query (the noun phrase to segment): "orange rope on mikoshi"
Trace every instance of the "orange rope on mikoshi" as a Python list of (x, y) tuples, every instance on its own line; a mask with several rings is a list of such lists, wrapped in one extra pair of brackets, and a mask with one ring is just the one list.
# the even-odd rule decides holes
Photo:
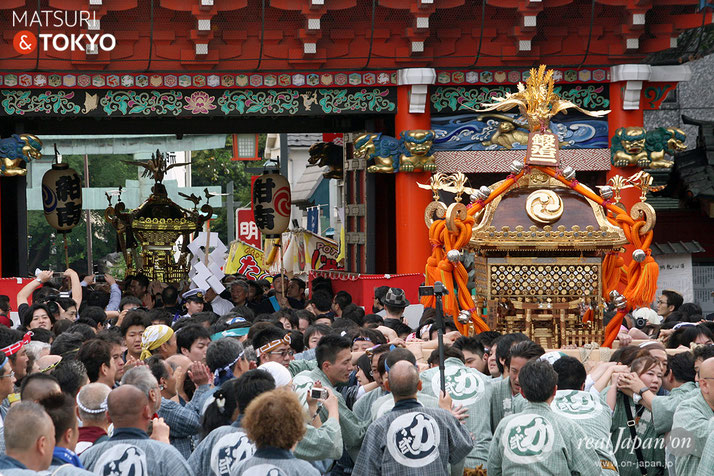
[(627, 313), (627, 309), (622, 309), (617, 312), (611, 319), (606, 327), (605, 332), (605, 336), (603, 344), (603, 347), (611, 347), (618, 334), (622, 324), (623, 319)]
[(603, 283), (602, 290), (602, 297), (607, 300), (609, 297), (609, 292), (617, 289), (623, 275), (624, 260), (620, 254), (616, 252), (608, 252), (603, 261), (602, 272), (602, 279)]
[[(456, 218), (454, 232), (450, 231), (446, 226), (446, 220), (438, 220), (433, 222), (429, 231), (429, 237), (432, 248), (432, 255), (427, 259), (426, 272), (426, 285), (432, 285), (437, 281), (441, 281), (450, 293), (443, 297), (444, 313), (451, 315), (458, 330), (464, 335), (467, 331), (467, 326), (458, 322), (458, 317), (461, 310), (468, 310), (476, 333), (480, 333), (490, 329), (481, 316), (481, 311), (477, 307), (467, 286), (468, 274), (461, 261), (453, 262), (448, 260), (447, 253), (452, 250), (460, 250), (468, 244), (472, 235), (472, 229), (475, 222), (474, 215), (483, 209), (485, 205), (510, 188), (526, 171), (522, 171), (517, 175), (510, 175), (486, 200), (474, 202), (467, 210), (467, 217), (463, 220)], [(434, 307), (436, 299), (432, 296), (421, 297), (421, 303), (426, 307)]]
[(617, 336), (624, 316), (632, 308), (650, 305), (656, 293), (659, 267), (651, 255), (650, 247), (653, 237), (653, 231), (641, 232), (646, 223), (643, 219), (633, 219), (626, 211), (601, 197), (579, 184), (576, 180), (570, 181), (551, 168), (543, 167), (535, 167), (543, 172), (557, 179), (572, 189), (601, 205), (613, 214), (614, 218), (608, 217), (609, 223), (621, 227), (628, 242), (645, 252), (645, 258), (642, 262), (632, 261), (624, 271), (624, 260), (616, 253), (608, 254), (603, 262), (603, 296), (607, 297), (625, 278), (626, 285), (623, 294), (627, 300), (627, 308), (619, 310), (606, 327), (605, 334), (604, 346), (609, 347)]

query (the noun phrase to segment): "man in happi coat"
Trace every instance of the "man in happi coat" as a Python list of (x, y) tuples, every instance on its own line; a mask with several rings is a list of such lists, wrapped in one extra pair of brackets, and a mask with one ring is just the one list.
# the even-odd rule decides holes
[(706, 443), (702, 451), (702, 454), (699, 466), (696, 473), (696, 476), (714, 476), (714, 432), (712, 432), (708, 438)]
[(505, 416), (496, 429), (491, 445), (487, 470), (489, 476), (506, 475), (510, 476), (565, 475), (578, 475), (587, 476), (599, 474), (601, 470), (600, 459), (594, 449), (590, 449), (583, 443), (588, 435), (573, 421), (554, 412), (550, 406), (556, 394), (558, 376), (549, 362), (542, 360), (530, 360), (519, 371), (519, 385), (526, 400), (521, 413)]
[(612, 476), (618, 473), (617, 464), (612, 445), (610, 433), (612, 418), (610, 409), (600, 396), (592, 392), (584, 391), (587, 374), (583, 365), (578, 359), (568, 356), (560, 356), (553, 364), (553, 368), (558, 375), (557, 392), (550, 406), (555, 413), (571, 420), (584, 430), (588, 439), (583, 444), (589, 443), (599, 456), (602, 476)]
[[(384, 380), (385, 389), (388, 387), (389, 373), (390, 369), (398, 362), (403, 360), (409, 362), (416, 367), (417, 363), (416, 358), (412, 352), (407, 349), (401, 348), (395, 348), (386, 355), (382, 361), (385, 369)], [(393, 409), (395, 402), (393, 396), (387, 391), (385, 395), (375, 399), (371, 405), (371, 411), (368, 417), (370, 423), (376, 420)], [(425, 407), (432, 408), (439, 408), (439, 402), (437, 398), (420, 390), (417, 393), (416, 398), (419, 403)]]
[(416, 398), (417, 392), (422, 385), (417, 368), (408, 361), (399, 361), (390, 368), (388, 385), (395, 403), (394, 408), (371, 424), (365, 437), (352, 474), (356, 476), (380, 474), (386, 476), (394, 475), (405, 476), (413, 475), (426, 476), (448, 474), (448, 465), (459, 465), (473, 448), (473, 441), (469, 432), (451, 413), (451, 397), (443, 396), (440, 400), (440, 408), (428, 408), (421, 405)]
[[(468, 410), (468, 416), (464, 421), (465, 426), (472, 433), (474, 440), (474, 446), (465, 459), (465, 468), (485, 467), (492, 436), (492, 431), (490, 425), (490, 408), (491, 386), (487, 377), (476, 369), (467, 367), (463, 361), (455, 357), (451, 357), (444, 360), (446, 391), (453, 400), (454, 405), (460, 405)], [(440, 393), (440, 373), (437, 367), (422, 372), (421, 378), (424, 383), (422, 392), (437, 398)]]
[(0, 455), (0, 474), (7, 476), (14, 476), (37, 475), (36, 471), (45, 471), (50, 465), (52, 460), (55, 441), (54, 432), (54, 426), (51, 419), (42, 406), (30, 401), (23, 401), (12, 406), (5, 417), (3, 430), (7, 441), (6, 453)]
[(545, 352), (541, 346), (529, 340), (522, 340), (512, 341), (517, 338), (521, 339), (518, 334), (509, 334), (502, 337), (498, 344), (499, 354), (504, 355), (503, 364), (504, 375), (507, 377), (502, 380), (492, 380), (492, 392), (490, 406), (491, 418), (490, 422), (492, 431), (496, 429), (501, 420), (506, 416), (513, 414), (514, 410), (521, 407), (518, 401), (520, 396), (519, 373), (521, 368), (530, 360), (542, 356)]
[(671, 451), (675, 454), (675, 464), (676, 474), (682, 476), (693, 475), (697, 472), (706, 442), (714, 430), (714, 358), (709, 358), (702, 363), (699, 369), (699, 379), (700, 391), (690, 398), (681, 403), (675, 413), (670, 439), (681, 438), (676, 441), (686, 441), (685, 438), (689, 438), (689, 444), (683, 447), (672, 447)]
[[(353, 367), (351, 361), (351, 343), (347, 338), (337, 335), (328, 335), (321, 339), (316, 350), (317, 368), (299, 374), (293, 379), (293, 384), (302, 403), (305, 404), (306, 400), (305, 395), (314, 383), (320, 382), (324, 388), (329, 389), (338, 398), (339, 421), (345, 449), (353, 461), (359, 452), (369, 422), (359, 420), (349, 408), (340, 392), (335, 389), (336, 385), (347, 382)], [(323, 425), (328, 419), (328, 411), (322, 406), (318, 413)]]
[[(255, 451), (255, 446), (248, 438), (241, 426), (241, 421), (246, 408), (253, 399), (264, 392), (272, 390), (276, 387), (273, 378), (266, 372), (258, 370), (252, 370), (245, 373), (235, 381), (237, 420), (230, 425), (226, 425), (216, 428), (203, 439), (192, 454), (188, 461), (194, 473), (219, 476), (228, 476), (233, 468), (241, 461), (251, 456)], [(216, 406), (219, 411), (226, 406), (225, 400), (227, 396), (221, 388), (214, 394)]]
[(131, 474), (135, 476), (193, 476), (193, 472), (178, 450), (168, 442), (168, 428), (161, 419), (154, 419), (152, 438), (158, 438), (162, 441), (151, 440), (147, 433), (153, 410), (146, 395), (136, 387), (125, 384), (113, 390), (108, 396), (107, 403), (109, 416), (114, 426), (113, 435), (109, 440), (92, 446), (80, 456), (80, 460), (85, 467), (96, 474)]

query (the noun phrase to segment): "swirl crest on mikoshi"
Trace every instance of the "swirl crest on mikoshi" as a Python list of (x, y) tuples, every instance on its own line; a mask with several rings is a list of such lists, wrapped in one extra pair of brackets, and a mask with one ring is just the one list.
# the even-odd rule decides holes
[(542, 224), (551, 224), (558, 220), (562, 215), (564, 210), (563, 201), (554, 191), (541, 189), (534, 192), (529, 195), (526, 201), (526, 212), (531, 219)]

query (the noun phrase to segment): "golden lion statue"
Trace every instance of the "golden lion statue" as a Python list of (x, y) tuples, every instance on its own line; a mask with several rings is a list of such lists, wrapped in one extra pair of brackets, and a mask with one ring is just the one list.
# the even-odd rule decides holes
[(612, 139), (611, 153), (612, 157), (612, 164), (617, 167), (635, 166), (645, 168), (671, 168), (674, 161), (666, 159), (664, 155), (673, 155), (686, 149), (686, 134), (680, 129), (671, 127), (667, 128), (660, 127), (647, 132), (643, 127), (629, 127), (617, 129)]
[(400, 141), (403, 145), (404, 151), (400, 158), (400, 168), (406, 172), (417, 172), (421, 171), (436, 172), (436, 165), (433, 156), (432, 148), (435, 135), (434, 131), (430, 130), (409, 130), (401, 133), (400, 137)]
[(378, 133), (366, 133), (357, 137), (354, 142), (354, 158), (364, 159), (372, 163), (367, 169), (370, 173), (394, 173), (400, 171), (411, 172), (428, 171), (432, 172), (436, 170), (436, 165), (434, 161), (432, 147), (435, 136), (434, 132), (430, 130), (412, 130), (402, 132), (399, 139)]
[(21, 166), (23, 162), (29, 163), (32, 160), (39, 160), (42, 156), (42, 142), (36, 136), (29, 134), (15, 134), (8, 138), (0, 139), (0, 175), (5, 176), (26, 176), (27, 170)]

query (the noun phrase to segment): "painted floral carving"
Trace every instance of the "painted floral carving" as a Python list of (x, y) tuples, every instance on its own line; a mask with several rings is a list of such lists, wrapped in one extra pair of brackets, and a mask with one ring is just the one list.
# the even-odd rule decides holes
[[(483, 103), (490, 103), (494, 97), (503, 96), (516, 91), (516, 86), (505, 85), (501, 86), (484, 86), (466, 87), (448, 86), (436, 87), (431, 97), (432, 109), (437, 112), (451, 112), (472, 110), (481, 108)], [(579, 85), (574, 87), (557, 86), (553, 89), (555, 93), (581, 107), (588, 109), (597, 109), (609, 107), (609, 101), (604, 85)]]
[(108, 91), (100, 101), (104, 111), (108, 116), (117, 111), (124, 115), (140, 114), (147, 115), (165, 115), (170, 114), (175, 116), (181, 114), (183, 107), (182, 101), (183, 95), (181, 92), (171, 91), (150, 91), (146, 92), (132, 91)]
[(227, 91), (217, 100), (224, 114), (229, 114), (234, 111), (243, 114), (248, 114), (252, 113), (265, 114), (269, 113), (278, 114), (296, 114), (299, 110), (299, 91), (295, 90), (276, 90), (262, 91), (241, 90), (237, 91)]
[(389, 99), (389, 89), (363, 89), (353, 92), (343, 89), (320, 89), (319, 94), (323, 97), (319, 100), (319, 104), (325, 113), (341, 113), (347, 111), (371, 111), (375, 112), (394, 111), (397, 105)]
[(194, 114), (208, 114), (210, 110), (216, 109), (216, 105), (213, 105), (215, 98), (203, 91), (195, 91), (188, 97), (183, 98), (188, 102), (183, 108), (190, 111)]
[(173, 90), (87, 90), (83, 96), (70, 91), (2, 90), (0, 97), (0, 114), (41, 116), (52, 114), (59, 116), (134, 117), (217, 115), (249, 115), (253, 116), (274, 115), (355, 114), (366, 112), (396, 112), (396, 91), (389, 88), (308, 89), (284, 88), (271, 90), (242, 89), (238, 90), (191, 90), (187, 91)]
[(55, 92), (48, 91), (38, 94), (32, 94), (35, 92), (28, 90), (2, 90), (3, 99), (1, 103), (4, 112), (9, 115), (23, 115), (27, 113), (38, 113), (51, 114), (51, 113), (63, 115), (68, 114), (77, 114), (81, 111), (81, 107), (72, 101), (75, 95), (74, 92), (59, 91)]

